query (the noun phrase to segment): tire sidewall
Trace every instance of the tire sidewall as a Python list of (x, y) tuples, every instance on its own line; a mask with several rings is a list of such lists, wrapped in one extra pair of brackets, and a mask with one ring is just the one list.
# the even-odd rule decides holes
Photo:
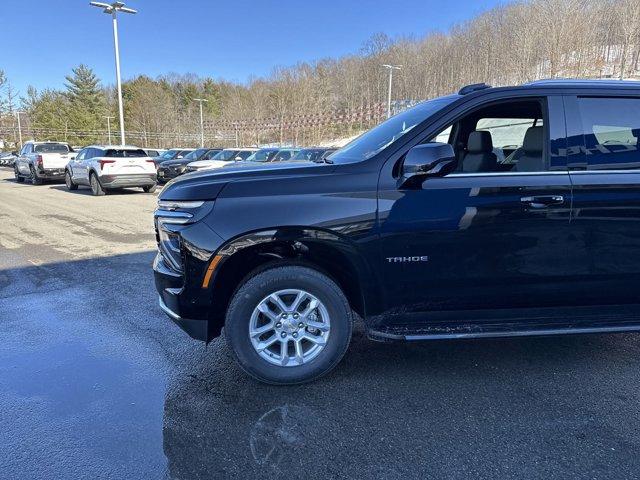
[[(350, 341), (352, 330), (352, 317), (350, 308), (346, 299), (337, 285), (327, 277), (312, 269), (305, 267), (291, 266), (274, 268), (256, 275), (239, 288), (233, 298), (228, 311), (225, 326), (226, 338), (240, 365), (247, 373), (264, 382), (276, 384), (295, 384), (313, 380), (330, 371), (340, 360), (344, 354)], [(265, 297), (274, 292), (292, 288), (304, 290), (316, 296), (326, 307), (330, 317), (330, 333), (327, 343), (318, 356), (301, 366), (283, 367), (271, 364), (258, 355), (251, 343), (249, 335), (249, 322), (254, 309)]]

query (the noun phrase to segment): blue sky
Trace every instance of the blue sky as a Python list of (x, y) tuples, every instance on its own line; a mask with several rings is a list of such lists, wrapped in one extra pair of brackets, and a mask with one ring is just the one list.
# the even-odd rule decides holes
[[(124, 79), (143, 73), (153, 77), (169, 72), (190, 73), (243, 82), (252, 76), (266, 75), (276, 66), (353, 53), (375, 32), (384, 32), (390, 36), (421, 35), (434, 30), (442, 31), (499, 3), (494, 0), (405, 0), (401, 2), (364, 0), (278, 0), (239, 0), (228, 2), (213, 0), (127, 0), (127, 5), (140, 11), (137, 15), (121, 15), (119, 21), (122, 73)], [(29, 83), (40, 89), (46, 87), (60, 88), (72, 67), (84, 63), (92, 67), (105, 84), (114, 84), (113, 42), (110, 17), (88, 4), (88, 0), (2, 0), (0, 11), (0, 65), (16, 88), (23, 93)]]

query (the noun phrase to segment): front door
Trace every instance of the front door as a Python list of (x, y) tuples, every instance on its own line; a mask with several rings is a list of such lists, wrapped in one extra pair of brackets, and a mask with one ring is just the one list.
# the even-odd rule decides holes
[(398, 188), (396, 178), (380, 178), (379, 217), (387, 312), (399, 322), (429, 322), (439, 313), (471, 310), (541, 308), (563, 304), (567, 291), (573, 288), (570, 279), (573, 267), (569, 265), (571, 185), (567, 169), (562, 99), (558, 96), (525, 105), (492, 105), (454, 122), (449, 141), (454, 145), (460, 166), (457, 171), (444, 177), (427, 178), (420, 186), (408, 189)]

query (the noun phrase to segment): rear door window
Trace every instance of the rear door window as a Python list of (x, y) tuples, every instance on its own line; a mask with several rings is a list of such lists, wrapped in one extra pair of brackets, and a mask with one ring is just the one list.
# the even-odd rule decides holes
[(578, 106), (584, 139), (584, 151), (587, 169), (592, 170), (621, 169), (640, 169), (640, 98), (578, 98)]

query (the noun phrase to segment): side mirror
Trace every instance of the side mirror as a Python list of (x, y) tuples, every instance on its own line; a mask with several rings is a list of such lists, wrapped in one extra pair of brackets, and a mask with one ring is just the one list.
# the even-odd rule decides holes
[(401, 174), (398, 183), (398, 188), (410, 188), (418, 186), (428, 177), (439, 177), (444, 176), (450, 173), (455, 169), (456, 163), (455, 155), (452, 145), (445, 143), (427, 143), (429, 144), (418, 145), (412, 148), (406, 155), (401, 168)]

